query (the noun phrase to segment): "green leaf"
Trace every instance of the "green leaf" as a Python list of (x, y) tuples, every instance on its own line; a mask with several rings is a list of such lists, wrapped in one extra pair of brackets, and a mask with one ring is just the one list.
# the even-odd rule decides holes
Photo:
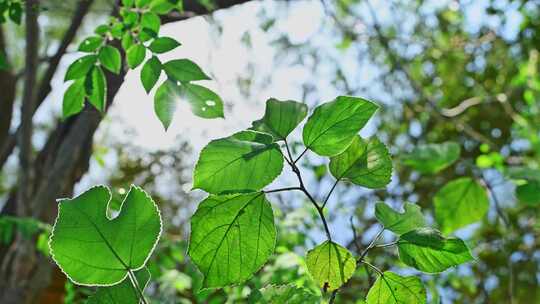
[(419, 206), (415, 204), (405, 203), (403, 213), (399, 213), (384, 203), (377, 203), (375, 206), (375, 215), (379, 222), (381, 222), (385, 228), (399, 235), (401, 235), (417, 228), (421, 228), (426, 226), (426, 222)]
[(401, 235), (398, 241), (398, 250), (401, 261), (407, 265), (427, 273), (438, 273), (457, 265), (474, 260), (468, 247), (461, 239), (452, 237), (446, 238), (441, 235), (439, 231), (431, 228), (419, 228)]
[(276, 239), (273, 212), (270, 204), (266, 199), (264, 193), (255, 193), (224, 196), (210, 196), (201, 202), (191, 220), (191, 234), (188, 252), (192, 260), (204, 275), (203, 286), (207, 288), (223, 287), (232, 284), (244, 282), (262, 267), (274, 250)]
[(80, 112), (84, 108), (85, 92), (84, 79), (80, 79), (75, 81), (74, 81), (66, 91), (64, 95), (63, 102), (63, 119), (67, 118)]
[(137, 8), (142, 8), (148, 5), (149, 4), (151, 0), (135, 0), (135, 4)]
[(168, 76), (168, 77), (181, 82), (187, 82), (201, 80), (208, 80), (210, 79), (202, 70), (197, 64), (190, 60), (186, 59), (178, 59), (169, 61), (164, 64), (164, 69)]
[(102, 45), (103, 41), (103, 37), (97, 36), (92, 36), (85, 39), (81, 42), (79, 46), (78, 51), (83, 52), (93, 52), (95, 51)]
[(248, 304), (317, 304), (321, 303), (321, 298), (305, 289), (290, 284), (288, 285), (270, 285), (258, 290), (253, 291), (248, 299)]
[(437, 222), (440, 226), (443, 233), (450, 233), (458, 229), (478, 221), (482, 219), (489, 209), (489, 200), (485, 189), (477, 182), (471, 178), (466, 177), (456, 179), (448, 183), (439, 190), (434, 196), (435, 218)]
[(305, 146), (321, 156), (334, 156), (343, 152), (349, 146), (356, 135), (364, 126), (378, 108), (375, 104), (365, 99), (346, 96), (339, 96), (334, 101), (323, 104), (317, 107), (309, 118), (303, 130), (303, 139)]
[(169, 13), (169, 12), (175, 8), (175, 4), (168, 0), (153, 0), (150, 4), (150, 10), (155, 13), (161, 15)]
[(11, 2), (9, 9), (8, 14), (11, 20), (12, 21), (17, 24), (20, 25), (23, 11), (22, 6), (20, 2)]
[(161, 24), (159, 16), (157, 14), (150, 12), (146, 12), (142, 14), (141, 18), (140, 25), (142, 29), (148, 29), (157, 34), (159, 33), (160, 26)]
[[(131, 282), (130, 278), (125, 278), (122, 282), (116, 285), (104, 287), (99, 287), (94, 294), (89, 297), (86, 304), (115, 304), (119, 303), (132, 304), (139, 304), (139, 297), (137, 292)], [(143, 291), (150, 279), (150, 273), (146, 267), (144, 267), (134, 273), (137, 283)]]
[(141, 70), (141, 74), (140, 75), (143, 86), (148, 94), (154, 86), (158, 80), (161, 73), (162, 67), (161, 63), (156, 56), (152, 56), (151, 58), (146, 61)]
[(85, 80), (85, 86), (86, 94), (90, 103), (97, 109), (102, 113), (105, 109), (106, 103), (106, 99), (107, 85), (105, 75), (102, 69), (98, 65), (89, 72)]
[(108, 45), (103, 47), (100, 51), (98, 56), (100, 61), (101, 65), (110, 71), (116, 74), (120, 73), (121, 63), (121, 55), (119, 51), (119, 50), (114, 47)]
[(387, 271), (382, 275), (379, 276), (374, 284), (370, 289), (367, 295), (367, 304), (400, 304), (404, 303), (409, 304), (425, 304), (427, 300), (426, 292), (421, 280), (417, 277), (411, 276), (406, 276), (408, 277), (398, 275), (392, 272)]
[(359, 136), (355, 136), (346, 150), (340, 154), (331, 158), (329, 166), (331, 174), (338, 180), (347, 180), (355, 184), (372, 189), (385, 187), (391, 181), (392, 169), (392, 160), (387, 149), (384, 144), (380, 142), (377, 138), (372, 138), (366, 141)]
[(65, 75), (64, 81), (73, 80), (85, 77), (95, 64), (97, 60), (97, 55), (88, 55), (80, 58), (75, 61), (69, 66)]
[(253, 122), (253, 129), (258, 131), (270, 133), (279, 140), (284, 140), (299, 124), (306, 116), (308, 108), (305, 104), (290, 100), (282, 101), (272, 98), (267, 100), (265, 114), (262, 119)]
[(175, 82), (170, 80), (166, 80), (163, 84), (159, 86), (155, 94), (154, 99), (154, 109), (157, 116), (166, 130), (167, 130), (171, 123), (176, 109), (179, 98), (179, 86)]
[(127, 51), (134, 43), (133, 37), (131, 33), (132, 32), (125, 32), (122, 37), (121, 44), (123, 49), (127, 52)]
[(104, 24), (97, 26), (95, 30), (94, 29), (94, 33), (99, 35), (101, 36), (105, 36), (106, 33), (109, 32), (110, 29), (108, 25)]
[(418, 146), (410, 153), (404, 156), (402, 160), (405, 165), (409, 166), (422, 173), (429, 174), (434, 174), (446, 168), (455, 162), (460, 157), (460, 145), (454, 142), (444, 142), (446, 143), (434, 144), (429, 144)]
[(196, 115), (203, 118), (215, 118), (224, 117), (223, 110), (223, 102), (219, 96), (214, 92), (207, 88), (196, 84), (183, 83), (181, 86), (181, 97), (185, 99), (190, 103), (192, 112)]
[(150, 45), (149, 44), (149, 48), (152, 52), (160, 54), (163, 53), (170, 51), (181, 45), (181, 44), (174, 39), (169, 37), (160, 37), (155, 39), (154, 39)]
[(214, 194), (229, 192), (249, 192), (259, 190), (270, 183), (281, 173), (283, 166), (283, 157), (277, 144), (264, 142), (272, 139), (261, 140), (266, 135), (253, 131), (243, 131), (232, 136), (211, 141), (206, 147), (202, 149), (200, 156), (195, 168), (193, 187), (195, 189), (201, 189)]
[(122, 0), (122, 4), (124, 7), (128, 7), (129, 8), (133, 6), (135, 1), (133, 0)]
[(136, 68), (145, 58), (146, 53), (146, 49), (143, 45), (137, 44), (133, 44), (127, 51), (127, 60), (128, 66), (132, 69)]
[(89, 189), (75, 198), (59, 200), (58, 214), (50, 239), (50, 246), (52, 257), (56, 263), (73, 282), (80, 285), (111, 285), (119, 283), (127, 276), (128, 270), (137, 270), (143, 267), (150, 256), (158, 241), (162, 228), (159, 210), (150, 196), (139, 187), (132, 186), (123, 201), (117, 216), (112, 218), (107, 215), (111, 196), (109, 189), (103, 186), (98, 186)]
[(307, 252), (306, 263), (309, 272), (319, 287), (323, 289), (325, 292), (332, 291), (340, 287), (350, 279), (356, 268), (356, 261), (350, 252), (345, 248), (338, 244), (331, 241), (326, 241)]
[(532, 180), (521, 185), (517, 186), (515, 192), (518, 199), (521, 203), (530, 206), (535, 206), (540, 204), (540, 182)]

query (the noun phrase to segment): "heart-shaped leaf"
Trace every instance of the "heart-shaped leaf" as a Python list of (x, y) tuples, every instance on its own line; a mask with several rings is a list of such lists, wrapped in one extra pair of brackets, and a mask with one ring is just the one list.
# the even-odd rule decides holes
[(278, 145), (272, 142), (271, 136), (256, 131), (243, 131), (229, 137), (211, 141), (200, 153), (200, 157), (195, 167), (193, 187), (197, 189), (201, 189), (214, 194), (238, 192), (250, 192), (259, 190), (270, 183), (281, 173), (283, 166), (283, 157)]
[(53, 259), (67, 276), (74, 282), (81, 285), (114, 285), (125, 279), (129, 271), (137, 270), (143, 267), (150, 256), (159, 239), (162, 228), (160, 213), (157, 206), (149, 195), (139, 187), (132, 186), (123, 201), (117, 216), (113, 218), (107, 216), (111, 199), (111, 194), (108, 188), (103, 186), (98, 186), (89, 189), (75, 198), (59, 200), (58, 215), (50, 239), (49, 245)]
[(404, 303), (409, 304), (425, 304), (427, 301), (426, 292), (421, 280), (417, 277), (411, 276), (406, 276), (408, 277), (398, 275), (392, 272), (386, 271), (383, 275), (379, 276), (374, 284), (370, 289), (367, 296), (367, 304), (400, 304)]
[(340, 245), (331, 241), (326, 241), (307, 252), (306, 262), (308, 270), (311, 275), (319, 287), (323, 288), (325, 292), (332, 291), (338, 288), (350, 279), (356, 268), (356, 262), (353, 256), (347, 249)]
[(270, 203), (266, 199), (263, 192), (224, 196), (210, 196), (201, 202), (191, 220), (191, 235), (188, 254), (204, 275), (203, 285), (210, 288), (221, 287), (235, 283), (241, 283), (249, 278), (264, 265), (268, 258), (274, 251), (276, 236), (273, 213)]

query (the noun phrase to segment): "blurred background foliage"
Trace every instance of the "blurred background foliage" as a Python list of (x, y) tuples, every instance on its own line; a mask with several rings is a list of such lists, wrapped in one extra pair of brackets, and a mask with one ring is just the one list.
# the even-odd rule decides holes
[[(249, 49), (257, 42), (252, 39), (255, 32), (270, 39), (275, 56), (268, 59), (276, 66), (300, 66), (311, 73), (298, 81), (302, 100), (312, 105), (322, 102), (325, 96), (343, 94), (367, 97), (380, 104), (381, 108), (371, 127), (388, 146), (394, 157), (394, 178), (388, 189), (373, 191), (350, 191), (347, 185), (339, 185), (331, 204), (329, 218), (343, 245), (357, 253), (363, 249), (379, 229), (373, 214), (373, 204), (381, 200), (399, 209), (406, 200), (418, 204), (433, 223), (433, 195), (448, 181), (461, 176), (473, 176), (482, 182), (490, 193), (490, 211), (482, 221), (456, 232), (472, 247), (477, 261), (436, 276), (420, 275), (428, 290), (428, 303), (540, 303), (540, 76), (540, 2), (532, 0), (434, 1), (393, 1), (337, 0), (315, 2), (323, 16), (317, 20), (303, 19), (291, 25), (298, 27), (307, 26), (302, 22), (320, 22), (308, 39), (295, 40), (281, 20), (293, 20), (304, 5), (314, 6), (312, 2), (255, 2), (254, 6), (259, 20), (258, 28), (245, 31), (242, 35), (243, 48)], [(321, 229), (314, 211), (293, 194), (272, 195), (278, 230), (278, 246), (270, 262), (244, 286), (229, 287), (222, 290), (200, 290), (202, 277), (186, 255), (190, 216), (201, 197), (199, 192), (191, 193), (191, 172), (196, 155), (189, 138), (179, 135), (172, 147), (154, 152), (106, 134), (117, 122), (107, 121), (95, 141), (90, 171), (107, 171), (98, 180), (116, 190), (114, 199), (119, 201), (131, 183), (142, 186), (159, 202), (165, 225), (165, 232), (149, 264), (153, 279), (148, 290), (151, 299), (159, 303), (244, 303), (252, 290), (270, 284), (295, 284), (320, 293), (306, 272), (304, 253), (320, 239)], [(403, 156), (420, 144), (454, 141), (461, 146), (461, 155), (455, 164), (435, 175), (421, 173), (403, 164)], [(255, 57), (246, 59), (246, 67), (234, 84), (244, 100), (228, 100), (228, 108), (241, 107), (248, 102), (263, 104), (265, 100), (254, 100), (258, 93), (282, 75), (272, 70), (259, 70)], [(30, 219), (2, 217), (0, 221), (0, 240), (7, 244), (14, 229), (23, 229), (41, 249), (50, 225)], [(56, 43), (70, 10), (70, 1), (46, 1), (46, 24), (42, 30), (46, 49)], [(360, 268), (339, 294), (337, 303), (360, 303), (376, 277), (368, 269)], [(326, 171), (326, 164), (309, 154), (301, 164), (310, 174), (308, 188), (323, 192), (334, 182)], [(377, 249), (369, 254), (368, 260), (382, 269), (403, 273), (395, 251)], [(92, 289), (76, 287), (60, 278), (64, 303), (81, 303)], [(88, 33), (109, 10), (109, 1), (97, 1), (84, 27)], [(14, 172), (6, 165), (0, 175), (0, 195), (6, 195), (14, 183)], [(23, 40), (8, 47), (15, 66), (22, 65)], [(228, 25), (219, 17), (205, 17), (216, 36)], [(13, 24), (7, 24), (9, 36), (22, 37), (22, 29)], [(39, 146), (40, 132), (47, 134), (53, 127), (45, 120), (36, 136)], [(242, 10), (241, 6), (227, 9), (226, 15)], [(215, 57), (218, 62), (227, 58)], [(211, 7), (213, 0), (205, 1)]]

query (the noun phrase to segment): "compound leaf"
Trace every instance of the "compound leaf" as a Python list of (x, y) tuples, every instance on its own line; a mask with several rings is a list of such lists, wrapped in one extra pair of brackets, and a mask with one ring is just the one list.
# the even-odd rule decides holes
[(136, 68), (139, 64), (140, 65), (145, 58), (146, 52), (146, 48), (142, 45), (138, 44), (134, 44), (128, 48), (126, 57), (127, 59), (128, 66), (132, 69)]
[(144, 88), (147, 93), (149, 93), (155, 85), (159, 78), (161, 73), (162, 67), (161, 63), (156, 56), (152, 56), (151, 58), (146, 61), (141, 70), (140, 78)]
[(224, 117), (223, 110), (223, 102), (219, 96), (211, 90), (205, 87), (195, 84), (183, 83), (180, 88), (181, 90), (181, 97), (187, 100), (191, 106), (192, 112), (196, 115), (203, 118), (215, 118)]
[(377, 203), (375, 206), (375, 216), (383, 225), (387, 229), (399, 235), (406, 233), (417, 228), (421, 228), (426, 226), (426, 222), (419, 206), (415, 204), (405, 203), (403, 213), (399, 213), (384, 203)]
[(213, 194), (237, 192), (250, 192), (259, 190), (270, 183), (281, 173), (283, 166), (283, 157), (278, 145), (272, 142), (271, 136), (255, 131), (243, 131), (229, 137), (211, 141), (201, 152), (195, 168), (193, 187), (197, 189), (201, 189)]
[(363, 186), (367, 188), (381, 188), (387, 185), (391, 181), (392, 167), (392, 161), (386, 146), (376, 138), (372, 138), (366, 141), (359, 136), (355, 136), (347, 149), (342, 153), (331, 158), (329, 166), (331, 174), (338, 180), (348, 180), (355, 184)]
[(444, 233), (449, 233), (472, 223), (479, 221), (487, 212), (489, 208), (489, 202), (486, 191), (478, 182), (471, 178), (465, 177), (451, 181), (441, 188), (434, 196), (435, 218)]
[(340, 245), (331, 241), (326, 241), (307, 252), (306, 263), (309, 272), (319, 287), (323, 288), (325, 292), (332, 291), (340, 287), (350, 279), (356, 268), (356, 262), (353, 256), (347, 249)]
[(306, 104), (290, 100), (282, 101), (272, 98), (266, 101), (265, 116), (261, 119), (253, 122), (253, 129), (259, 131), (268, 133), (280, 140), (284, 140), (298, 125), (306, 117), (308, 108)]
[(85, 94), (84, 79), (78, 79), (71, 84), (66, 91), (63, 98), (62, 115), (64, 119), (68, 117), (76, 114), (80, 112), (84, 107)]
[[(132, 304), (139, 304), (139, 297), (129, 278), (125, 278), (122, 282), (116, 285), (104, 287), (99, 287), (93, 295), (88, 298), (87, 304), (115, 304), (119, 303)], [(150, 273), (146, 267), (134, 272), (137, 283), (143, 291), (150, 279)]]
[(375, 104), (365, 99), (346, 96), (339, 96), (334, 101), (323, 104), (317, 107), (309, 118), (303, 130), (303, 141), (305, 146), (321, 156), (334, 156), (344, 151), (351, 143), (355, 136), (364, 126), (378, 108)]
[(434, 144), (427, 144), (416, 147), (412, 152), (403, 157), (403, 163), (408, 166), (409, 166), (422, 173), (433, 174), (438, 172), (446, 168), (455, 162), (460, 157), (460, 145), (454, 142), (444, 142), (446, 143)]
[(154, 39), (150, 45), (149, 44), (149, 48), (152, 52), (160, 54), (163, 53), (170, 51), (181, 45), (179, 42), (172, 38), (168, 37), (159, 37), (155, 39)]
[(202, 70), (197, 64), (192, 61), (188, 59), (178, 59), (169, 61), (163, 64), (163, 67), (168, 76), (168, 77), (180, 82), (187, 82), (201, 80), (208, 80), (210, 79)]
[(82, 41), (79, 46), (77, 51), (84, 52), (93, 52), (97, 50), (102, 44), (104, 40), (103, 37), (97, 36), (90, 36)]
[(105, 111), (106, 99), (107, 85), (105, 75), (103, 71), (99, 66), (95, 66), (91, 70), (86, 77), (85, 82), (85, 88), (86, 94), (90, 103), (97, 109), (101, 112)]
[(85, 77), (95, 64), (97, 60), (97, 55), (88, 55), (80, 58), (75, 61), (69, 66), (65, 75), (64, 81), (73, 80)]
[(160, 213), (152, 198), (141, 188), (132, 186), (123, 201), (116, 217), (112, 218), (107, 215), (110, 210), (111, 193), (107, 187), (99, 186), (90, 189), (75, 198), (59, 200), (58, 215), (49, 240), (50, 251), (55, 262), (70, 279), (77, 284), (90, 286), (99, 285), (114, 285), (125, 279), (129, 270), (137, 270), (143, 267), (150, 256), (159, 239), (162, 229)]
[(101, 65), (110, 71), (116, 74), (120, 73), (121, 63), (121, 55), (118, 49), (114, 47), (107, 45), (100, 49), (98, 57)]
[(154, 109), (157, 116), (166, 130), (167, 130), (171, 123), (175, 112), (180, 95), (180, 88), (175, 82), (170, 80), (166, 80), (163, 84), (159, 86), (155, 94), (154, 99)]
[(398, 250), (401, 261), (407, 265), (427, 273), (439, 273), (451, 267), (473, 260), (470, 250), (467, 246), (461, 239), (452, 237), (446, 238), (441, 235), (439, 231), (431, 228), (418, 228), (401, 235), (398, 241)]
[(188, 253), (193, 261), (204, 275), (203, 286), (209, 288), (221, 287), (236, 283), (241, 283), (248, 279), (258, 270), (262, 267), (274, 250), (276, 239), (276, 233), (272, 208), (262, 192), (254, 193), (223, 196), (210, 196), (201, 202), (191, 220), (191, 235)]
[(417, 277), (411, 276), (401, 276), (388, 271), (378, 277), (374, 284), (370, 289), (367, 295), (367, 304), (399, 304), (403, 303), (412, 304), (425, 304), (427, 301), (426, 292), (421, 280)]

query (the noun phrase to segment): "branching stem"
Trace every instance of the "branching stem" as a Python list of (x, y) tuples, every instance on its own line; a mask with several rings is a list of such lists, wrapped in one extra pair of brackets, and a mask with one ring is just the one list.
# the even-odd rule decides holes
[(132, 284), (131, 284), (138, 296), (141, 303), (142, 302), (144, 304), (148, 304), (148, 303), (144, 296), (143, 291), (140, 287), (134, 274), (131, 269), (128, 269), (128, 276)]

